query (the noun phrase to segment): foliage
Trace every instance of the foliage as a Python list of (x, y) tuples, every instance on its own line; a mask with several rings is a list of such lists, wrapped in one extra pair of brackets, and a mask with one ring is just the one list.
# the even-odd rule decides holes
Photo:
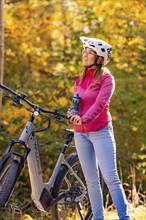
[[(34, 213), (26, 214), (20, 217), (18, 215), (14, 215), (12, 214), (8, 215), (8, 213), (3, 213), (5, 214), (0, 215), (1, 218), (2, 216), (4, 220), (6, 216), (7, 217), (12, 220), (19, 220), (17, 219), (22, 220), (47, 220), (45, 219), (51, 220), (51, 216), (48, 214), (43, 213), (39, 214), (40, 213), (35, 214), (35, 216), (34, 217)], [(140, 207), (136, 208), (131, 207), (130, 210), (130, 214), (131, 220), (145, 220), (146, 216), (145, 207), (143, 206), (138, 206)], [(116, 211), (114, 210), (109, 211), (105, 210), (105, 220), (118, 220), (118, 217)], [(72, 219), (67, 219), (70, 220), (74, 220)]]
[[(13, 4), (9, 0), (9, 4), (5, 4), (5, 69), (4, 84), (21, 93), (26, 93), (29, 99), (33, 102), (52, 110), (57, 109), (65, 113), (70, 106), (73, 89), (74, 80), (79, 75), (82, 70), (81, 55), (82, 45), (78, 36), (87, 36), (100, 38), (110, 43), (113, 48), (113, 53), (111, 61), (108, 66), (115, 78), (116, 82), (116, 90), (111, 102), (111, 112), (113, 116), (113, 120), (117, 149), (118, 168), (122, 181), (129, 184), (128, 189), (132, 190), (132, 175), (130, 165), (134, 165), (136, 178), (135, 182), (137, 190), (142, 184), (141, 191), (146, 192), (143, 183), (146, 179), (145, 166), (146, 153), (145, 124), (145, 101), (146, 96), (145, 91), (145, 65), (144, 61), (145, 55), (145, 2), (142, 0), (122, 0), (116, 1), (96, 0), (46, 0), (42, 1), (36, 0), (21, 0)], [(8, 100), (3, 99), (3, 115), (0, 130), (0, 156), (4, 151), (10, 138), (17, 138), (28, 118), (30, 113), (26, 110), (12, 105)], [(43, 166), (47, 167), (49, 174), (57, 157), (56, 152), (54, 152), (54, 144), (57, 140), (60, 148), (64, 135), (61, 131), (62, 126), (54, 122), (51, 131), (40, 135), (40, 141), (45, 143), (44, 147), (40, 149), (43, 160)], [(51, 142), (50, 152), (48, 152), (48, 146)], [(24, 175), (28, 180), (27, 173), (25, 170)], [(57, 132), (57, 138), (54, 132)]]

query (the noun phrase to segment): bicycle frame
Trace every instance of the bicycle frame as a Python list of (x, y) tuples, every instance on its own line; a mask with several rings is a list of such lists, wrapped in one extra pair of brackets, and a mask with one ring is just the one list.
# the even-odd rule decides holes
[(39, 210), (44, 211), (43, 207), (42, 206), (39, 201), (39, 199), (44, 187), (42, 173), (41, 167), (39, 154), (38, 149), (38, 143), (36, 135), (34, 131), (35, 130), (33, 122), (29, 121), (28, 121), (19, 139), (19, 141), (23, 142), (29, 149), (30, 147), (30, 152), (28, 156), (27, 155), (27, 160), (29, 173), (31, 186), (32, 192), (31, 197), (34, 202)]
[[(28, 121), (19, 139), (20, 142), (25, 144), (29, 149), (30, 147), (30, 151), (27, 157), (28, 168), (29, 172), (31, 187), (32, 190), (31, 197), (33, 201), (37, 208), (41, 211), (48, 211), (51, 205), (58, 201), (59, 200), (64, 196), (62, 195), (54, 200), (53, 199), (51, 195), (51, 189), (53, 186), (60, 168), (60, 164), (65, 164), (71, 171), (78, 181), (79, 181), (83, 188), (84, 194), (86, 193), (86, 188), (84, 184), (71, 167), (68, 162), (64, 159), (64, 156), (67, 146), (65, 143), (62, 151), (59, 156), (56, 164), (52, 174), (48, 182), (46, 183), (43, 182), (42, 170), (41, 165), (38, 147), (38, 143), (34, 125), (32, 121)], [(78, 201), (80, 198), (79, 196)]]

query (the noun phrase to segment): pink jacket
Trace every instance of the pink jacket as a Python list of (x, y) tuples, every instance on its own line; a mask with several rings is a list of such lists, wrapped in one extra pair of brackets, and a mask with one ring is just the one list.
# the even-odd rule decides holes
[(79, 85), (80, 78), (78, 78), (75, 82), (74, 90), (74, 94), (78, 94), (81, 99), (79, 107), (79, 115), (82, 119), (82, 125), (74, 125), (74, 130), (78, 132), (88, 132), (97, 131), (105, 127), (109, 124), (111, 124), (112, 120), (111, 115), (109, 111), (109, 106), (110, 100), (115, 88), (115, 84), (114, 77), (107, 71), (92, 87), (88, 88), (89, 85), (93, 82), (94, 78), (94, 70), (89, 68), (86, 72), (86, 76), (81, 85)]

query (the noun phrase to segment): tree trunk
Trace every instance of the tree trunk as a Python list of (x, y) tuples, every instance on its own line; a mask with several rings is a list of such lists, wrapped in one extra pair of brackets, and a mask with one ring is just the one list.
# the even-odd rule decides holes
[[(4, 0), (0, 0), (0, 84), (4, 83), (3, 82), (3, 78), (4, 66)], [(2, 91), (0, 88), (0, 120), (1, 118), (2, 102)]]

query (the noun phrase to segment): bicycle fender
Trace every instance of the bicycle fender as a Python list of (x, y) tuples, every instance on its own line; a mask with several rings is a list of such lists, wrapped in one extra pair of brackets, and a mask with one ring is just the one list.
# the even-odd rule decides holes
[[(70, 166), (74, 160), (75, 157), (77, 157), (77, 153), (75, 152), (73, 153), (72, 153), (65, 159)], [(60, 176), (63, 171), (64, 173), (64, 169), (68, 169), (67, 165), (64, 163), (62, 163), (58, 172), (57, 178), (56, 178), (55, 182), (58, 180), (59, 176), (59, 174)]]
[(72, 161), (74, 157), (78, 157), (77, 152), (75, 152), (71, 154), (66, 158), (66, 161), (70, 164)]
[(14, 156), (14, 160), (18, 161), (18, 163), (21, 163), (21, 156), (20, 156), (14, 152), (12, 151), (10, 151), (6, 153), (3, 155), (1, 162), (0, 160), (0, 173), (1, 171), (2, 170), (4, 165), (10, 157), (12, 154), (16, 156), (15, 158)]
[(56, 188), (60, 183), (59, 180), (60, 182), (60, 178), (62, 175), (64, 173), (69, 169), (67, 165), (67, 162), (69, 166), (70, 165), (71, 167), (74, 162), (76, 160), (74, 159), (78, 157), (77, 152), (73, 152), (75, 153), (72, 153), (66, 158), (64, 162), (63, 161), (59, 169), (58, 174), (56, 178), (53, 186), (52, 193), (53, 198), (57, 197), (55, 196), (57, 195), (53, 193), (56, 191), (54, 191)]

